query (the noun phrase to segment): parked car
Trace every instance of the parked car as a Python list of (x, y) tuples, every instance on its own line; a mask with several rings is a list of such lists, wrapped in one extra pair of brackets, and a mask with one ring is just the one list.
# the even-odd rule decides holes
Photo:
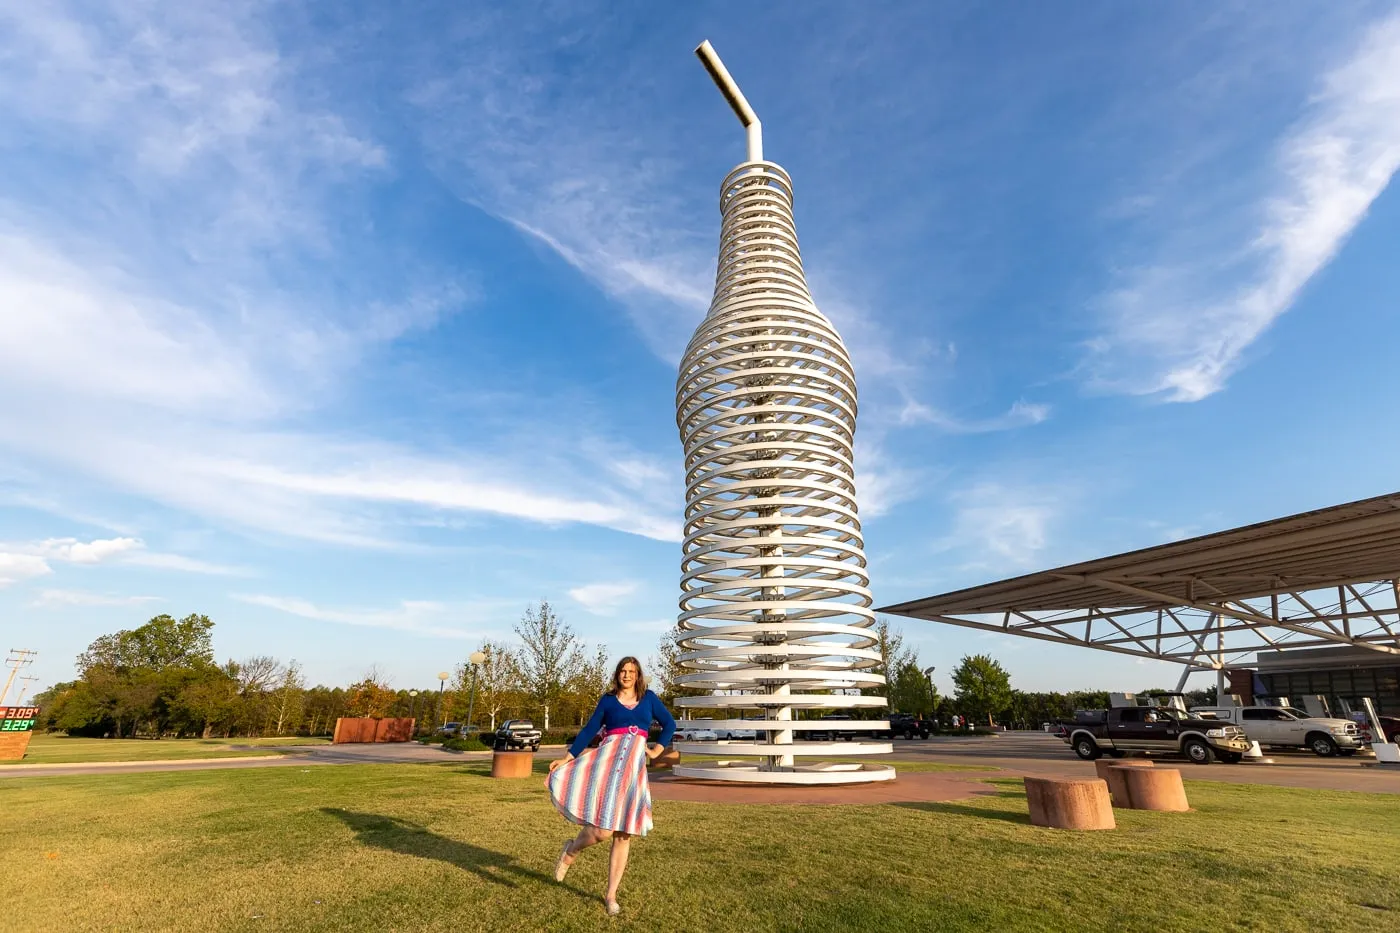
[(832, 741), (836, 740), (851, 741), (858, 739), (889, 739), (889, 724), (885, 719), (857, 720), (849, 714), (839, 713), (822, 716), (820, 722), (843, 722), (860, 723), (847, 728), (826, 730), (820, 729), (805, 732), (804, 739), (813, 741)]
[(1375, 738), (1374, 741), (1383, 742), (1388, 741), (1388, 742), (1400, 744), (1400, 718), (1388, 716), (1378, 716), (1377, 718), (1381, 729), (1385, 732), (1384, 738)]
[(531, 720), (521, 719), (506, 720), (495, 732), (493, 746), (498, 751), (527, 749), (538, 752), (542, 736), (541, 731), (535, 727)]
[(921, 717), (912, 714), (894, 713), (889, 716), (890, 737), (902, 737), (906, 739), (913, 739), (916, 735), (922, 739), (927, 739), (933, 729), (933, 724)]
[[(805, 731), (802, 735), (803, 740), (812, 741), (832, 741), (839, 737), (850, 741), (851, 733), (846, 730), (818, 730)], [(831, 714), (820, 717), (821, 722), (845, 722), (853, 719), (849, 714)]]
[(754, 735), (753, 740), (759, 742), (763, 742), (767, 741), (768, 735), (767, 731), (763, 726), (769, 721), (762, 717), (751, 718), (746, 720), (755, 723), (752, 727)]
[(1092, 760), (1107, 754), (1120, 757), (1130, 751), (1150, 753), (1180, 753), (1194, 764), (1207, 764), (1216, 759), (1228, 763), (1238, 763), (1251, 745), (1243, 729), (1236, 725), (1218, 720), (1193, 717), (1173, 709), (1150, 707), (1118, 707), (1105, 710), (1077, 711), (1075, 721), (1066, 723), (1061, 736), (1081, 759)]
[(1241, 707), (1192, 707), (1191, 714), (1237, 724), (1245, 731), (1247, 737), (1263, 746), (1308, 748), (1319, 756), (1350, 755), (1365, 746), (1360, 727), (1355, 722), (1346, 719), (1310, 717), (1305, 711), (1289, 707), (1247, 706)]
[(721, 725), (717, 725), (713, 719), (682, 720), (677, 722), (677, 737), (680, 737), (680, 731), (689, 730), (707, 730), (714, 733), (717, 740), (724, 741), (739, 741), (752, 742), (757, 736), (755, 729), (742, 727), (733, 728)]
[(756, 740), (757, 734), (756, 730), (749, 728), (711, 727), (718, 739), (722, 741), (733, 741), (752, 742)]
[(676, 740), (697, 742), (706, 741), (717, 741), (718, 737), (715, 731), (707, 728), (700, 728), (684, 722), (678, 725), (674, 736)]
[(435, 734), (449, 738), (460, 738), (464, 739), (482, 735), (483, 730), (479, 726), (460, 723), (447, 723), (436, 730)]

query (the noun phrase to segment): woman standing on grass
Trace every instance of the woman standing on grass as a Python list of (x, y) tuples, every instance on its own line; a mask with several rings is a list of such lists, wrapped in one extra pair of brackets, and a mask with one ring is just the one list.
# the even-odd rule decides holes
[[(568, 750), (567, 757), (551, 762), (547, 784), (554, 806), (570, 821), (583, 826), (577, 836), (564, 844), (555, 866), (555, 880), (562, 881), (577, 854), (587, 847), (612, 838), (605, 906), (609, 915), (618, 915), (617, 891), (628, 863), (631, 837), (646, 834), (652, 827), (651, 799), (646, 768), (648, 760), (658, 757), (671, 742), (676, 722), (659, 698), (648, 689), (638, 659), (628, 656), (618, 662), (608, 690)], [(663, 726), (658, 744), (648, 747), (647, 735), (654, 720)], [(603, 741), (596, 749), (584, 751), (600, 729), (607, 729)]]

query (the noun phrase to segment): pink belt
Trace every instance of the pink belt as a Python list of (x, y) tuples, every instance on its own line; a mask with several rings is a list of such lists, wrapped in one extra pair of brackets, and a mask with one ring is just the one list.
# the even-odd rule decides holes
[(626, 727), (622, 727), (609, 730), (604, 733), (605, 737), (628, 734), (636, 735), (643, 734), (642, 730), (638, 727), (634, 725)]

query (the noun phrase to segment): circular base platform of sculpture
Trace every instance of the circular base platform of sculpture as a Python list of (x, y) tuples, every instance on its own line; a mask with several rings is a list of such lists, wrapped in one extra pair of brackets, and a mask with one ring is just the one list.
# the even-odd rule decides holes
[(492, 756), (491, 777), (512, 779), (517, 778), (529, 778), (533, 772), (533, 751), (495, 751)]
[(988, 775), (980, 773), (976, 775), (903, 771), (896, 780), (859, 784), (807, 786), (798, 784), (770, 785), (685, 779), (673, 774), (654, 775), (650, 784), (653, 800), (732, 805), (765, 805), (864, 806), (894, 803), (933, 803), (997, 796), (998, 788), (985, 782)]
[(682, 753), (708, 755), (733, 755), (756, 756), (788, 755), (807, 756), (832, 756), (887, 755), (893, 753), (893, 744), (889, 742), (843, 742), (835, 746), (829, 742), (795, 742), (779, 746), (757, 742), (729, 741), (676, 741), (673, 747)]
[(673, 770), (676, 777), (721, 782), (778, 785), (833, 785), (866, 783), (895, 780), (896, 772), (892, 766), (842, 763), (820, 763), (806, 764), (780, 770), (764, 770), (754, 761), (727, 761), (722, 760), (699, 765), (676, 766)]

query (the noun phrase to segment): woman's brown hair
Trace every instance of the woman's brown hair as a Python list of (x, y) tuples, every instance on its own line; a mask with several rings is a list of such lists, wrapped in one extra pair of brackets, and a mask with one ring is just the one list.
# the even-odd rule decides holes
[(639, 699), (645, 694), (647, 687), (645, 676), (641, 665), (637, 658), (632, 656), (627, 656), (620, 660), (615, 669), (608, 687), (607, 693), (615, 696), (620, 692), (621, 686), (619, 678), (624, 667), (628, 664), (634, 665), (637, 670), (637, 678), (634, 688), (635, 696)]

